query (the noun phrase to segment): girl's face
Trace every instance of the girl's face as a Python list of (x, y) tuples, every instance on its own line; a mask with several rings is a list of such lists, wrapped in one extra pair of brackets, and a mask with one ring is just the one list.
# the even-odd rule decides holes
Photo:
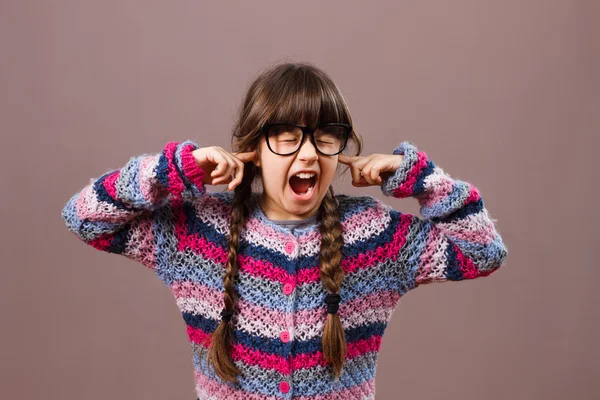
[[(261, 139), (259, 155), (256, 164), (261, 168), (264, 191), (260, 197), (260, 203), (265, 214), (269, 219), (278, 220), (297, 220), (307, 218), (317, 213), (321, 203), (334, 177), (338, 162), (338, 156), (326, 156), (317, 152), (308, 135), (307, 134), (298, 152), (288, 156), (280, 156), (270, 151), (264, 137)], [(295, 193), (290, 184), (290, 177), (301, 171), (311, 171), (315, 173), (316, 182), (309, 195), (299, 196)]]

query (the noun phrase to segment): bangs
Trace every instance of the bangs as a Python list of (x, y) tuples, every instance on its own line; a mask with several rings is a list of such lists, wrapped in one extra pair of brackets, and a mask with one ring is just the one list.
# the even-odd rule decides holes
[(345, 102), (334, 83), (325, 77), (320, 76), (303, 69), (285, 71), (276, 84), (272, 86), (272, 91), (265, 97), (273, 101), (267, 107), (273, 111), (265, 123), (273, 123), (280, 122), (300, 125), (303, 121), (307, 126), (312, 127), (328, 123), (338, 123), (351, 124), (350, 116), (345, 106)]

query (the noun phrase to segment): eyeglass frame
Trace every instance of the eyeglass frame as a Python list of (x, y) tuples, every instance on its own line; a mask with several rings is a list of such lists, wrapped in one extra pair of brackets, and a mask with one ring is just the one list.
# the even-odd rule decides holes
[[(326, 156), (334, 156), (339, 154), (345, 150), (350, 135), (352, 131), (352, 126), (348, 124), (338, 123), (331, 123), (320, 125), (313, 129), (306, 126), (302, 126), (290, 123), (279, 122), (277, 123), (266, 124), (261, 127), (261, 132), (263, 132), (269, 150), (276, 155), (285, 156), (293, 155), (299, 151), (303, 145), (306, 134), (309, 134), (312, 144), (319, 153)], [(276, 153), (271, 147), (269, 143), (268, 131), (271, 127), (278, 125), (287, 125), (296, 127), (302, 129), (302, 136), (298, 148), (293, 152), (285, 154)], [(328, 126), (341, 126), (347, 129), (344, 133), (344, 143), (340, 151), (334, 154), (328, 154), (321, 152), (316, 144), (314, 137), (314, 133), (316, 130)]]

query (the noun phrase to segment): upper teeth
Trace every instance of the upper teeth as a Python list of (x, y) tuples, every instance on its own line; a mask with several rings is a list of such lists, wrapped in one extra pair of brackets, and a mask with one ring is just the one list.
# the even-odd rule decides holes
[(308, 179), (316, 175), (315, 173), (310, 173), (302, 172), (304, 173), (299, 173), (294, 176), (296, 176), (303, 179)]

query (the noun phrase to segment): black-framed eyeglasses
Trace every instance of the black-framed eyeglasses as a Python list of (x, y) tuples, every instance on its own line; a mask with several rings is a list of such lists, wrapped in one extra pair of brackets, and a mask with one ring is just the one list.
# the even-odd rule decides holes
[(334, 123), (322, 125), (314, 129), (289, 123), (275, 123), (264, 125), (261, 129), (265, 136), (268, 147), (274, 154), (285, 156), (296, 153), (304, 142), (305, 135), (309, 134), (312, 142), (318, 152), (324, 155), (331, 156), (341, 153), (346, 147), (349, 136), (352, 131), (352, 126), (348, 124)]

